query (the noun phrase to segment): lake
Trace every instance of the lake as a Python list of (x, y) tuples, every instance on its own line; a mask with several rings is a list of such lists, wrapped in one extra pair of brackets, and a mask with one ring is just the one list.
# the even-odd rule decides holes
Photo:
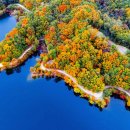
[[(65, 84), (63, 80), (59, 81), (56, 79), (45, 79), (47, 78), (32, 80), (30, 77), (30, 70), (29, 72), (30, 67), (35, 65), (37, 56), (33, 56), (27, 60), (22, 66), (15, 69), (13, 73), (6, 73), (5, 71), (0, 73), (0, 130), (130, 130), (130, 111), (125, 110), (125, 105), (123, 101), (118, 99), (112, 98), (109, 106), (101, 111), (94, 106), (90, 106), (87, 100), (86, 100), (74, 95), (73, 91), (68, 88)], [(14, 17), (8, 16), (0, 20), (0, 42), (4, 38), (7, 33), (16, 25), (16, 21)]]

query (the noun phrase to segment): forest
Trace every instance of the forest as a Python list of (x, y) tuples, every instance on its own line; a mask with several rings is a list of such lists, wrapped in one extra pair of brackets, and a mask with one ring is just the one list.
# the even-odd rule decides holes
[[(13, 60), (18, 58), (29, 46), (34, 45), (36, 50), (39, 43), (39, 39), (43, 38), (45, 43), (47, 47), (48, 53), (41, 54), (40, 58), (37, 63), (35, 67), (31, 68), (31, 71), (37, 73), (43, 73), (43, 75), (48, 76), (56, 75), (64, 79), (69, 85), (74, 87), (74, 92), (82, 94), (82, 92), (66, 77), (55, 72), (50, 72), (44, 71), (40, 69), (40, 65), (44, 64), (46, 68), (51, 68), (57, 70), (63, 70), (75, 78), (77, 82), (85, 88), (93, 92), (100, 92), (104, 91), (106, 85), (117, 86), (122, 88), (128, 91), (130, 90), (130, 52), (128, 51), (126, 55), (120, 53), (115, 46), (108, 45), (111, 40), (116, 44), (124, 46), (130, 49), (130, 4), (129, 0), (115, 0), (113, 3), (113, 0), (20, 0), (21, 5), (22, 4), (32, 12), (25, 15), (20, 21), (17, 25), (6, 37), (0, 44), (0, 60), (3, 64), (7, 64)], [(110, 91), (105, 91), (104, 94), (111, 95)], [(105, 36), (100, 35), (102, 31)]]

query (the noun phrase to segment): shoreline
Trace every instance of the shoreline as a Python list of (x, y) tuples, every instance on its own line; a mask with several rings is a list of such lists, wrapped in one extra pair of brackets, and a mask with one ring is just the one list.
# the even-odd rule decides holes
[(2, 10), (0, 10), (0, 20), (3, 16), (4, 18), (4, 15), (8, 14), (5, 12), (7, 10), (5, 9)]
[(77, 83), (76, 79), (64, 71), (62, 70), (57, 70), (45, 68), (45, 66), (43, 66), (42, 62), (40, 68), (40, 69), (44, 71), (57, 71), (57, 72), (62, 74), (66, 76), (74, 82), (74, 85), (75, 83), (77, 87), (82, 91), (91, 96), (95, 97), (95, 99), (97, 99), (102, 100), (103, 96), (103, 93), (102, 92), (96, 93), (95, 93), (91, 91), (86, 89), (82, 86)]
[[(63, 70), (58, 70), (45, 68), (41, 62), (41, 65), (39, 69), (43, 70), (42, 71), (55, 72), (59, 74), (56, 74), (53, 75), (53, 76), (57, 75), (55, 76), (62, 75), (58, 77), (60, 77), (66, 82), (65, 78), (71, 79), (72, 80), (68, 82), (70, 82), (72, 87), (75, 88), (81, 89), (79, 90), (83, 92), (84, 92), (85, 95), (82, 97), (92, 98), (92, 102), (93, 100), (95, 104), (97, 100), (101, 103), (103, 101), (104, 101), (103, 91), (99, 92), (100, 93), (95, 93), (89, 90), (85, 89), (85, 87), (78, 84), (75, 78), (70, 75)], [(32, 55), (32, 54), (34, 50), (33, 49), (33, 45), (32, 45), (24, 51), (19, 58), (15, 59), (14, 59), (10, 62), (7, 63), (7, 65), (2, 65), (4, 64), (0, 63), (0, 71), (2, 71), (8, 69), (12, 69), (21, 64), (31, 55)], [(109, 40), (108, 41), (108, 45), (112, 46), (112, 45), (116, 46), (117, 50), (123, 55), (123, 54), (125, 55), (129, 49), (128, 49), (122, 46), (117, 45), (113, 42)], [(124, 90), (119, 87), (115, 88), (117, 87), (111, 86), (106, 86), (104, 90), (111, 88), (113, 89), (117, 89), (122, 92), (129, 96), (130, 98), (130, 93), (126, 93), (128, 92)], [(29, 13), (31, 12), (22, 5), (20, 4), (13, 4), (20, 7), (25, 11)], [(100, 32), (96, 35), (98, 36), (102, 35), (102, 36), (104, 35)], [(103, 107), (108, 104), (107, 103), (107, 101), (106, 103)], [(32, 78), (33, 76), (35, 77), (34, 75), (32, 73)], [(42, 76), (42, 73), (39, 75)], [(52, 75), (47, 75), (50, 76)], [(38, 75), (37, 73), (36, 75)], [(105, 38), (105, 35), (104, 36)]]
[[(12, 69), (20, 65), (25, 61), (26, 61), (28, 57), (32, 54), (33, 50), (32, 51), (33, 45), (32, 45), (26, 49), (21, 55), (19, 58), (15, 59), (14, 63), (12, 63), (12, 61), (7, 64), (9, 65), (5, 66), (1, 63), (0, 64), (0, 72), (7, 69)], [(10, 17), (13, 13), (13, 12), (9, 10), (7, 10), (9, 6), (11, 6), (12, 5), (21, 7), (24, 11), (26, 11), (30, 13), (30, 12), (32, 12), (27, 9), (22, 5), (18, 3), (14, 4), (10, 4), (3, 10), (5, 10), (3, 14), (1, 16), (0, 14), (0, 18), (5, 17), (9, 15)], [(16, 16), (14, 15), (13, 15), (14, 17)], [(28, 55), (29, 52), (31, 53), (29, 54)], [(31, 52), (29, 51), (31, 50)]]
[(1, 63), (0, 64), (0, 71), (2, 71), (8, 69), (12, 69), (20, 65), (26, 60), (27, 60), (27, 59), (33, 52), (32, 47), (33, 49), (33, 45), (31, 46), (24, 51), (21, 56), (17, 59), (15, 59), (15, 61), (9, 63), (9, 65), (5, 66)]
[[(108, 41), (108, 45), (113, 46), (115, 46), (118, 52), (119, 52), (123, 55), (126, 55), (129, 50), (130, 52), (130, 49), (125, 47), (121, 45), (119, 45), (115, 43), (109, 39)], [(99, 31), (97, 35), (97, 37), (102, 37), (106, 38), (106, 37), (103, 33)]]
[[(17, 18), (17, 14), (15, 14), (19, 9), (17, 10), (17, 7), (20, 7), (24, 11), (28, 13), (31, 13), (31, 11), (27, 9), (26, 7), (24, 7), (24, 6), (18, 3), (15, 3), (15, 4), (9, 4), (8, 6), (5, 7), (5, 9), (1, 10), (0, 11), (4, 11), (0, 14), (0, 19), (2, 19), (4, 17), (8, 16), (8, 15), (11, 16), (11, 15), (13, 16), (16, 17), (16, 19), (18, 22), (19, 18)], [(10, 6), (16, 6), (16, 9), (12, 10), (9, 9)], [(15, 11), (16, 11), (16, 12)], [(15, 12), (15, 13), (14, 12)]]
[[(65, 80), (63, 75), (64, 75), (73, 82), (73, 84), (71, 83), (72, 84), (68, 86), (70, 86), (74, 89), (77, 88), (81, 90), (79, 91), (82, 91), (84, 96), (82, 96), (80, 97), (86, 98), (91, 101), (89, 102), (92, 104), (98, 105), (98, 107), (104, 108), (105, 107), (109, 104), (110, 100), (110, 97), (112, 96), (106, 97), (104, 97), (104, 92), (103, 94), (104, 90), (105, 90), (109, 89), (113, 89), (112, 95), (113, 94), (118, 94), (120, 99), (125, 100), (123, 101), (127, 102), (127, 96), (130, 97), (130, 92), (127, 91), (120, 87), (111, 86), (107, 86), (106, 84), (105, 89), (101, 92), (97, 92), (99, 93), (93, 92), (84, 88), (84, 86), (79, 85), (74, 77), (73, 77), (65, 72), (66, 71), (60, 70), (56, 70), (47, 68), (42, 64), (44, 63), (41, 63), (40, 68), (40, 70), (43, 72), (38, 73), (32, 72), (32, 78), (42, 77), (44, 75), (48, 77), (54, 76), (59, 77), (64, 80), (65, 83), (67, 83), (66, 80)], [(49, 72), (50, 72), (50, 75), (47, 75), (44, 73)], [(103, 104), (103, 106), (101, 105), (100, 107), (98, 104), (99, 103)], [(105, 105), (104, 103), (105, 100)], [(81, 94), (80, 92), (79, 94)], [(127, 107), (129, 107), (128, 105)], [(62, 75), (59, 75), (60, 74)]]

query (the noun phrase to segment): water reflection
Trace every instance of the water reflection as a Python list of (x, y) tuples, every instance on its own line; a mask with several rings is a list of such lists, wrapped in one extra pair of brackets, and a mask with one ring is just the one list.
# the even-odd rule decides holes
[(54, 81), (57, 83), (61, 81), (63, 79), (59, 77), (55, 77)]

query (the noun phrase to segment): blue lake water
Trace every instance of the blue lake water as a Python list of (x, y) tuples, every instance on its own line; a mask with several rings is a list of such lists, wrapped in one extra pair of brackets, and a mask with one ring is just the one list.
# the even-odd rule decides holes
[[(33, 56), (25, 62), (25, 64), (19, 68), (12, 74), (6, 74), (6, 72), (0, 73), (0, 130), (130, 130), (130, 111), (127, 111), (124, 106), (124, 102), (118, 99), (112, 98), (109, 106), (101, 111), (97, 108), (88, 104), (88, 101), (79, 97), (74, 95), (72, 90), (69, 90), (63, 81), (56, 82), (56, 80), (54, 79), (49, 80), (45, 78), (44, 79), (30, 80), (29, 76), (30, 72), (29, 70), (31, 66), (35, 65), (37, 56)], [(16, 22), (13, 17), (6, 17), (0, 21), (0, 40), (2, 40), (8, 31), (15, 26)]]
[(16, 21), (14, 17), (7, 17), (5, 18), (1, 18), (0, 21), (0, 41), (4, 39), (6, 34), (14, 27), (15, 27), (16, 23)]

